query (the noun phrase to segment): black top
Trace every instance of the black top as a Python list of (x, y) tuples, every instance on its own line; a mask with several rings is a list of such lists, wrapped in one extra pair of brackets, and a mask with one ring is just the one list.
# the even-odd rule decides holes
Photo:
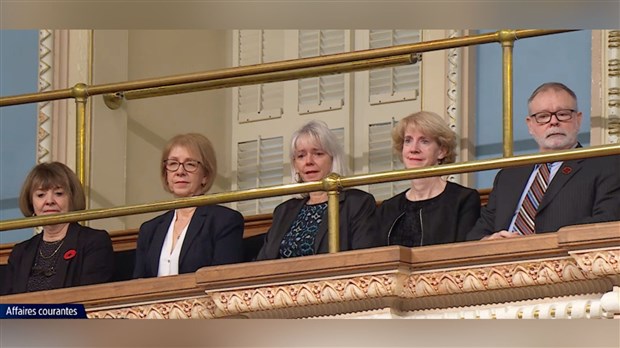
[[(238, 211), (219, 205), (197, 207), (189, 223), (179, 256), (178, 274), (194, 272), (202, 267), (216, 265), (235, 263), (243, 261), (243, 239), (244, 221), (243, 217)], [(174, 210), (168, 212), (142, 224), (139, 232), (136, 251), (136, 262), (133, 277), (137, 278), (156, 277), (159, 269), (159, 261), (165, 238), (174, 215)]]
[[(373, 196), (363, 191), (356, 189), (349, 189), (341, 192), (339, 196), (339, 217), (340, 247), (341, 251), (381, 246), (381, 241), (376, 216), (376, 203)], [(302, 199), (294, 198), (287, 200), (276, 207), (273, 214), (273, 223), (266, 235), (264, 244), (257, 256), (257, 260), (275, 259), (279, 257), (280, 247), (285, 234), (289, 231), (299, 212), (307, 203), (308, 197)], [(314, 254), (328, 253), (328, 231), (327, 212), (325, 212), (317, 232), (313, 247)]]
[[(420, 232), (419, 243), (413, 243), (414, 246), (431, 245), (465, 241), (466, 235), (478, 219), (480, 212), (480, 199), (478, 191), (448, 181), (444, 192), (432, 199), (424, 201), (416, 212), (419, 219)], [(381, 234), (385, 244), (390, 244), (390, 238), (395, 226), (399, 225), (401, 220), (406, 214), (408, 202), (405, 191), (383, 202), (379, 209)]]
[(439, 199), (443, 193), (431, 199), (416, 201), (411, 201), (407, 200), (405, 204), (405, 211), (403, 216), (394, 223), (394, 226), (389, 234), (389, 245), (400, 245), (410, 247), (423, 245), (422, 220), (422, 209), (429, 206), (434, 201)]
[(59, 254), (58, 252), (64, 243), (64, 238), (54, 242), (47, 242), (41, 239), (39, 245), (35, 258), (34, 264), (28, 279), (27, 292), (43, 290), (48, 290), (53, 288), (52, 282), (58, 275), (55, 270)]
[[(106, 231), (93, 229), (88, 227), (82, 226), (77, 223), (70, 223), (65, 238), (53, 257), (49, 252), (53, 253), (55, 249), (49, 251), (47, 246), (40, 250), (43, 234), (37, 234), (28, 240), (15, 245), (9, 257), (6, 275), (0, 286), (1, 294), (22, 293), (28, 291), (29, 281), (33, 274), (37, 257), (41, 258), (40, 251), (45, 257), (49, 256), (49, 262), (35, 267), (43, 272), (52, 275), (42, 284), (34, 279), (30, 285), (32, 290), (54, 289), (107, 282), (111, 280), (114, 273), (114, 254), (110, 237)], [(50, 260), (55, 258), (55, 262)], [(51, 267), (53, 263), (53, 271)]]

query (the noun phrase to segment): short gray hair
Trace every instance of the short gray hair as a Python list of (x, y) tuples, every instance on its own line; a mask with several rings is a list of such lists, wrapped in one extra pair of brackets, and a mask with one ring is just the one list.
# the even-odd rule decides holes
[(332, 165), (331, 172), (332, 172), (342, 175), (348, 175), (348, 168), (346, 164), (344, 151), (338, 141), (337, 137), (329, 128), (325, 122), (317, 120), (310, 121), (294, 132), (291, 138), (290, 153), (291, 175), (293, 182), (296, 182), (296, 173), (294, 164), (296, 144), (299, 138), (306, 135), (315, 140), (322, 150), (332, 157)]
[(564, 91), (568, 93), (575, 102), (575, 108), (578, 109), (577, 97), (574, 91), (568, 87), (564, 84), (559, 82), (548, 82), (542, 84), (536, 88), (528, 99), (528, 109), (530, 104), (537, 95), (541, 93), (549, 90), (558, 91)]

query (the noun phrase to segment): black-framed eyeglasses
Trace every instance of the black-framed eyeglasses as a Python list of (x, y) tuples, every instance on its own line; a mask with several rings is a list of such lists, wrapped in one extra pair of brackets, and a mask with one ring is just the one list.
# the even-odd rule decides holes
[(201, 162), (193, 160), (189, 160), (185, 162), (180, 162), (176, 160), (169, 159), (163, 161), (165, 166), (166, 170), (170, 172), (174, 172), (178, 170), (180, 166), (183, 166), (184, 170), (190, 173), (192, 173), (196, 172), (201, 164)]
[(547, 111), (536, 113), (529, 116), (534, 118), (537, 123), (541, 124), (545, 124), (549, 123), (554, 115), (555, 115), (558, 121), (566, 121), (571, 120), (576, 110), (571, 109), (564, 109), (553, 112), (547, 112)]

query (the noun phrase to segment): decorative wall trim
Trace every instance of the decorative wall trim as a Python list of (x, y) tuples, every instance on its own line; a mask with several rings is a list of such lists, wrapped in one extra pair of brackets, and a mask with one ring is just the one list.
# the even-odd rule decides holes
[(607, 86), (605, 96), (607, 103), (607, 113), (605, 129), (606, 131), (606, 144), (614, 144), (619, 143), (620, 133), (620, 30), (609, 30), (605, 32), (607, 56), (606, 63), (606, 73), (604, 77), (607, 81)]
[[(462, 137), (460, 123), (458, 120), (463, 120), (463, 114), (462, 114), (459, 106), (461, 101), (460, 101), (461, 75), (461, 54), (462, 48), (453, 48), (448, 50), (447, 51), (447, 58), (448, 72), (446, 77), (447, 83), (446, 93), (447, 99), (447, 103), (446, 112), (448, 116), (448, 121), (451, 129), (460, 137)], [(458, 30), (450, 30), (447, 38), (454, 38), (462, 36), (462, 31)], [(460, 183), (460, 175), (451, 175), (447, 177), (449, 181)], [(460, 153), (460, 147), (457, 141), (457, 153)]]
[[(460, 63), (459, 65), (460, 53), (460, 48), (454, 48), (447, 50), (447, 55), (448, 73), (446, 77), (447, 79), (447, 92), (446, 90), (448, 104), (446, 110), (449, 119), (448, 120), (450, 126), (458, 135), (458, 128), (457, 121), (460, 115), (459, 101)], [(462, 36), (461, 31), (459, 30), (450, 30), (447, 38), (454, 38)]]
[[(54, 36), (52, 30), (39, 30), (39, 68), (38, 72), (39, 86), (39, 92), (49, 91), (53, 89), (54, 73), (53, 67), (54, 57)], [(36, 163), (48, 162), (52, 160), (52, 123), (53, 103), (49, 101), (38, 103), (37, 134), (37, 154)]]

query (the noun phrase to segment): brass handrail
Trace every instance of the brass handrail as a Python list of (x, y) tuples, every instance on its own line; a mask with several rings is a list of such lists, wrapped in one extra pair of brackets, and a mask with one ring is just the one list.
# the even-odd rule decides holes
[(292, 70), (280, 71), (224, 78), (176, 85), (156, 87), (102, 95), (107, 106), (112, 109), (116, 109), (120, 107), (124, 99), (128, 100), (202, 91), (213, 89), (241, 86), (251, 84), (277, 82), (291, 80), (291, 76), (295, 76), (295, 79), (314, 77), (331, 74), (345, 73), (410, 64), (414, 64), (420, 60), (421, 56), (410, 54), (376, 58), (324, 65), (315, 67), (301, 68)]
[[(86, 138), (83, 118), (88, 97), (103, 94), (107, 106), (117, 108), (124, 98), (131, 99), (261, 83), (290, 80), (331, 73), (339, 73), (369, 69), (376, 67), (412, 63), (415, 59), (412, 54), (496, 42), (500, 42), (503, 48), (503, 97), (504, 125), (503, 129), (504, 159), (509, 160), (504, 166), (524, 165), (523, 157), (505, 158), (512, 155), (512, 47), (517, 39), (568, 32), (573, 30), (529, 30), (503, 30), (491, 33), (351, 52), (323, 56), (223, 69), (198, 73), (91, 86), (79, 84), (70, 89), (5, 97), (0, 97), (0, 107), (5, 106), (75, 97), (77, 108), (76, 172), (81, 181), (85, 183), (85, 148)], [(278, 186), (169, 201), (105, 209), (90, 210), (50, 216), (0, 221), (0, 231), (17, 228), (38, 226), (56, 223), (78, 221), (159, 211), (175, 208), (220, 203), (297, 193), (310, 192), (321, 188), (328, 192), (329, 202), (330, 252), (338, 251), (338, 193), (341, 188), (376, 182), (383, 182), (446, 174), (453, 174), (502, 167), (497, 165), (501, 160), (474, 161), (455, 165), (346, 177), (332, 176), (321, 181), (303, 184)], [(581, 158), (572, 156), (592, 153), (581, 150), (573, 150), (566, 154), (556, 153), (557, 159)], [(594, 155), (614, 154), (619, 153), (613, 146)], [(531, 161), (536, 161), (538, 157), (531, 157)]]
[[(526, 29), (524, 30), (504, 30), (492, 33), (479, 34), (456, 38), (441, 39), (417, 43), (321, 56), (230, 68), (221, 69), (198, 73), (186, 74), (116, 83), (86, 86), (85, 93), (90, 96), (159, 87), (178, 85), (237, 77), (272, 73), (342, 63), (371, 59), (426, 52), (504, 41), (508, 38), (512, 40), (570, 32), (576, 30), (552, 30)], [(4, 97), (0, 97), (0, 106), (14, 105), (70, 98), (74, 96), (71, 88), (61, 90)], [(244, 82), (244, 84), (254, 84), (263, 83), (260, 79), (250, 82)], [(291, 71), (290, 80), (298, 79), (295, 73)], [(261, 75), (267, 82), (269, 75)]]
[[(592, 157), (614, 155), (620, 155), (620, 144), (604, 145), (512, 157), (481, 160), (428, 167), (342, 177), (333, 174), (324, 180), (297, 184), (281, 185), (247, 190), (243, 190), (143, 204), (71, 212), (67, 213), (7, 220), (0, 221), (0, 231), (68, 222), (73, 222), (138, 214), (168, 210), (172, 209), (240, 201), (252, 199), (316, 191), (338, 192), (344, 188), (368, 184), (374, 184), (387, 182), (478, 171), (519, 166), (528, 164), (570, 160)], [(339, 235), (335, 234), (334, 239)]]
[(314, 57), (215, 70), (205, 72), (90, 86), (80, 83), (69, 89), (10, 96), (0, 98), (0, 107), (5, 106), (72, 98), (76, 100), (76, 174), (85, 187), (87, 194), (89, 188), (86, 182), (86, 168), (90, 166), (90, 160), (87, 155), (85, 120), (84, 116), (89, 96), (102, 94), (106, 105), (113, 109), (120, 107), (123, 99), (133, 99), (199, 91), (211, 89), (290, 80), (327, 74), (351, 72), (367, 69), (413, 63), (417, 58), (410, 56), (418, 53), (496, 42), (502, 43), (503, 51), (503, 109), (504, 117), (503, 135), (504, 157), (512, 156), (512, 47), (515, 40), (525, 38), (569, 32), (575, 30), (550, 30), (526, 29), (524, 30), (502, 30), (492, 33), (473, 35), (457, 38), (441, 39), (417, 43)]

